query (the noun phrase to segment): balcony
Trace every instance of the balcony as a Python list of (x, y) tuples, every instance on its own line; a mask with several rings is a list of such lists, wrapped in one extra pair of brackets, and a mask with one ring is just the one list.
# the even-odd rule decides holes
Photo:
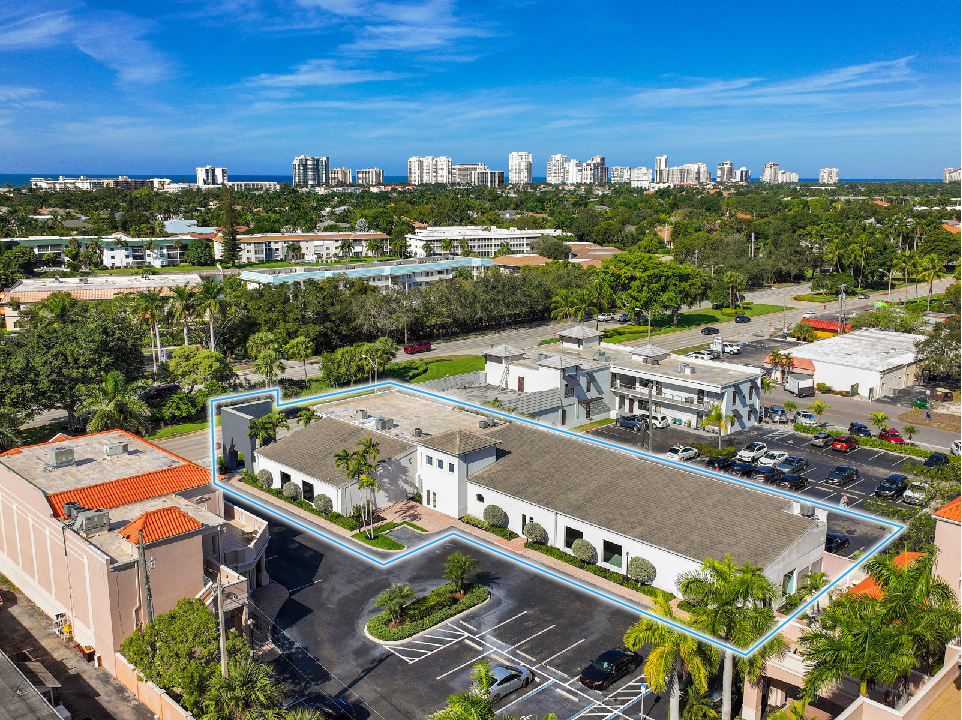
[(248, 582), (246, 577), (225, 566), (218, 563), (212, 558), (204, 558), (204, 588), (195, 596), (208, 606), (215, 609), (216, 593), (216, 580), (219, 573), (221, 580), (225, 612), (246, 605), (248, 600)]
[[(656, 389), (652, 390), (652, 400), (666, 404), (706, 411), (710, 411), (713, 405), (721, 401), (707, 396), (700, 403), (696, 395)], [(649, 396), (649, 388), (616, 382), (611, 390), (631, 396), (647, 400)]]
[(224, 565), (234, 568), (242, 572), (246, 572), (249, 566), (255, 562), (262, 552), (269, 538), (267, 522), (258, 517), (247, 512), (242, 509), (225, 502), (224, 509), (224, 516), (227, 521), (223, 537), (223, 551)]

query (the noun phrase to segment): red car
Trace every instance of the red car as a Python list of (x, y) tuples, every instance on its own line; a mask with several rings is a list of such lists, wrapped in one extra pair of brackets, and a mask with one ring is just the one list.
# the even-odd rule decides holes
[(835, 437), (831, 447), (834, 451), (851, 452), (858, 448), (858, 440), (856, 437), (849, 435), (840, 435)]
[(903, 445), (905, 444), (904, 440), (898, 431), (893, 428), (887, 428), (881, 430), (879, 433), (879, 439), (898, 445)]
[(413, 354), (421, 352), (426, 352), (432, 350), (432, 345), (430, 341), (417, 341), (408, 345), (404, 346), (404, 352), (407, 354)]

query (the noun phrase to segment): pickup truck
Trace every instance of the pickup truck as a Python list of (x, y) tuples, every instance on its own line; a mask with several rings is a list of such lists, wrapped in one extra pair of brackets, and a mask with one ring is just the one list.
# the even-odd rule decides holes
[(789, 375), (786, 380), (785, 385), (785, 390), (790, 393), (800, 398), (814, 396), (815, 394), (815, 383), (813, 378), (801, 378), (793, 375)]
[(794, 422), (797, 423), (808, 426), (817, 426), (818, 423), (817, 419), (813, 413), (807, 410), (800, 410), (795, 412)]

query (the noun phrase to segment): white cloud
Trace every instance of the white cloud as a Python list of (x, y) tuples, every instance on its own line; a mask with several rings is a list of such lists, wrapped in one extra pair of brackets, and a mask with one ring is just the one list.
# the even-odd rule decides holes
[(292, 73), (280, 74), (262, 74), (250, 79), (251, 84), (273, 87), (295, 87), (341, 85), (378, 81), (391, 80), (402, 76), (394, 73), (350, 68), (343, 66), (331, 59), (311, 59), (295, 67)]
[(70, 13), (65, 10), (53, 10), (30, 14), (18, 9), (7, 13), (0, 12), (0, 50), (49, 46), (59, 43), (65, 35), (73, 29), (74, 23)]

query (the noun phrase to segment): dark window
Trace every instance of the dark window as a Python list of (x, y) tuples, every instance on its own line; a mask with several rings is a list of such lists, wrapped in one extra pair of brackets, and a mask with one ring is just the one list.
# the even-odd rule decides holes
[(302, 495), (304, 500), (309, 502), (313, 500), (314, 496), (314, 492), (313, 483), (306, 481), (302, 481)]
[(583, 538), (583, 532), (574, 528), (566, 527), (565, 530), (565, 548), (570, 550), (574, 541)]
[(291, 477), (289, 473), (282, 471), (280, 473), (280, 477), (281, 483), (282, 485), (287, 482), (291, 481)]
[(754, 387), (751, 383), (749, 386), (749, 400), (753, 400)]
[(733, 404), (737, 402), (737, 397), (736, 392), (734, 389), (732, 392), (732, 402)]
[(427, 456), (426, 457), (426, 461), (427, 465), (433, 466), (433, 457), (429, 455)]
[(572, 387), (566, 384), (564, 394), (565, 398), (574, 396), (574, 391)]
[(484, 499), (483, 495), (479, 494), (476, 494), (476, 500), (481, 503), (484, 503)]
[(518, 377), (518, 391), (520, 392), (524, 392), (524, 377)]
[(566, 423), (566, 410), (562, 408), (561, 413), (561, 424), (563, 427)]
[(622, 546), (618, 544), (607, 541), (603, 541), (603, 558), (604, 562), (615, 567), (622, 568), (623, 553)]
[(448, 463), (448, 471), (449, 473), (453, 473), (455, 469), (454, 463)]

